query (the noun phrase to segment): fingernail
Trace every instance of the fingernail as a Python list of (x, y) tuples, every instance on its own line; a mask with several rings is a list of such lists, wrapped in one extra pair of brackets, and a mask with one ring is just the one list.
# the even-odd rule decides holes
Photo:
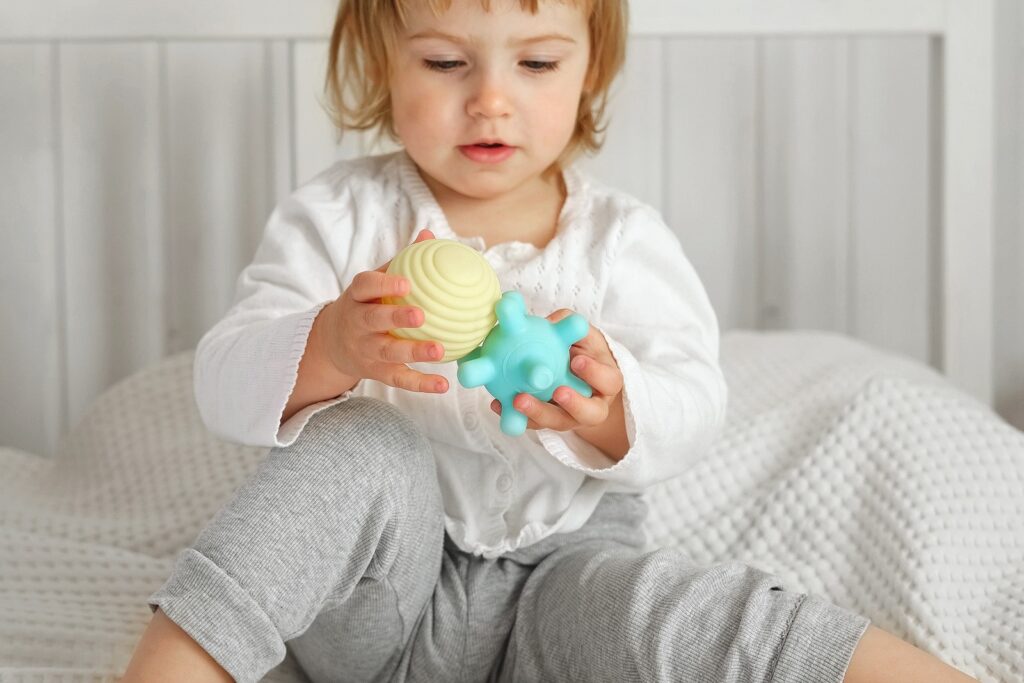
[(579, 371), (585, 367), (586, 362), (584, 356), (577, 356), (572, 360), (571, 365), (572, 369)]
[(440, 359), (443, 355), (443, 351), (440, 347), (436, 346), (432, 346), (430, 352), (431, 357), (435, 359)]
[(435, 388), (437, 392), (442, 393), (446, 390), (446, 382), (442, 380), (435, 381)]

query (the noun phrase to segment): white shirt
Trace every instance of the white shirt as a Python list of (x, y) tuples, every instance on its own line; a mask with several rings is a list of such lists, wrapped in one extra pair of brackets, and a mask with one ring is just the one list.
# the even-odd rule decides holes
[[(194, 368), (195, 395), (203, 421), (213, 433), (235, 442), (272, 447), (293, 444), (312, 414), (354, 395), (374, 397), (394, 404), (417, 422), (433, 445), (449, 535), (462, 550), (491, 558), (554, 534), (582, 527), (606, 490), (636, 491), (683, 472), (704, 454), (723, 424), (728, 390), (718, 363), (719, 334), (716, 317), (702, 285), (676, 238), (655, 209), (628, 195), (605, 186), (572, 165), (563, 172), (567, 192), (554, 237), (543, 249), (516, 240), (486, 248), (482, 238), (457, 236), (406, 151), (336, 163), (297, 190), (273, 211), (253, 261), (239, 275), (234, 306), (198, 343)], [(524, 296), (529, 314), (544, 316), (561, 307), (577, 311), (603, 333), (624, 377), (623, 395), (630, 451), (617, 463), (573, 433), (539, 429), (514, 438), (502, 433), (485, 388), (463, 389), (456, 379), (457, 363), (413, 363), (409, 367), (447, 377), (450, 388), (444, 395), (413, 393), (364, 379), (342, 396), (308, 406), (280, 425), (312, 322), (322, 306), (338, 297), (357, 273), (377, 268), (413, 240), (423, 227), (479, 250), (496, 271), (503, 291), (517, 290)]]

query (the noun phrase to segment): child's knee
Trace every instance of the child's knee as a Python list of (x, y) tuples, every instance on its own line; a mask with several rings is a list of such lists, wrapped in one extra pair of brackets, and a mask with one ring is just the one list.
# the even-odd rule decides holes
[(329, 471), (336, 473), (344, 472), (351, 476), (363, 472), (378, 479), (409, 480), (413, 486), (421, 486), (425, 478), (437, 482), (432, 450), (429, 442), (417, 424), (396, 407), (386, 402), (366, 397), (353, 397), (314, 414), (294, 443), (285, 449), (291, 457), (301, 458), (306, 462), (322, 461)]

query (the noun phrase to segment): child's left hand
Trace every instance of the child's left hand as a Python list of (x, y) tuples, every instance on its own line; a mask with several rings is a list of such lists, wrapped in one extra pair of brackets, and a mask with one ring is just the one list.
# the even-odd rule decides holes
[[(544, 402), (526, 393), (516, 395), (513, 406), (528, 418), (527, 428), (566, 431), (601, 425), (607, 420), (614, 404), (620, 397), (623, 386), (623, 376), (602, 333), (591, 324), (587, 336), (570, 346), (570, 367), (573, 373), (590, 385), (593, 391), (592, 397), (587, 398), (567, 386), (561, 386), (556, 389), (550, 402)], [(567, 309), (561, 309), (547, 316), (548, 321), (557, 322), (574, 312)], [(501, 403), (495, 398), (489, 407), (496, 413), (501, 415)]]

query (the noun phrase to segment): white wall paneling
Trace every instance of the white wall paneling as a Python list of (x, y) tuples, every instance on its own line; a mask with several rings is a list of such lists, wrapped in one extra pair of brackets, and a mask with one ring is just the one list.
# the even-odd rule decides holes
[(760, 170), (761, 259), (759, 328), (814, 328), (847, 331), (849, 180), (848, 39), (799, 38), (791, 40), (772, 39), (762, 43), (760, 86), (762, 94), (762, 164)]
[(993, 295), (994, 280), (995, 114), (995, 62), (996, 0), (956, 0), (948, 3), (948, 27), (943, 44), (943, 119), (942, 170), (944, 181), (941, 240), (942, 274), (941, 367), (962, 385), (987, 401), (992, 401), (994, 337)]
[(64, 423), (67, 380), (63, 346), (65, 318), (63, 275), (63, 233), (59, 178), (58, 103), (56, 93), (57, 48), (49, 43), (0, 44), (0, 204), (3, 247), (0, 251), (0, 400), (0, 443), (32, 446), (43, 452), (51, 452)]
[(158, 38), (166, 40), (297, 38), (322, 37), (330, 28), (336, 5), (335, 0), (303, 0), (299, 2), (282, 2), (278, 0), (163, 0), (105, 0), (85, 3), (81, 0), (46, 0), (42, 2), (28, 2), (24, 0), (6, 0), (0, 7), (0, 40), (104, 40)]
[[(164, 2), (129, 0), (105, 0), (101, 3), (84, 3), (79, 0), (48, 0), (42, 3), (7, 2), (0, 6), (0, 40), (136, 38), (155, 35), (167, 39), (288, 37), (297, 39), (322, 38), (329, 28), (335, 5), (334, 0), (306, 0), (300, 3), (285, 3), (274, 0), (221, 0), (215, 4), (200, 0), (176, 0)], [(834, 0), (787, 0), (771, 2), (748, 0), (630, 0), (632, 29), (638, 34), (665, 35), (775, 34), (786, 35), (813, 33), (847, 34), (912, 32), (917, 33), (938, 33), (948, 27), (947, 4), (974, 0)]]
[(273, 51), (259, 42), (237, 42), (169, 43), (165, 45), (164, 71), (165, 163), (165, 219), (164, 242), (168, 261), (167, 282), (168, 329), (165, 344), (169, 353), (192, 347), (210, 321), (223, 313), (233, 296), (237, 274), (252, 257), (264, 223), (285, 184), (274, 177), (279, 167), (275, 155), (288, 153), (275, 146), (274, 106), (268, 86)]
[(97, 393), (132, 370), (155, 361), (164, 355), (166, 316), (164, 301), (163, 179), (161, 169), (161, 129), (165, 112), (160, 108), (159, 44), (151, 42), (131, 43), (68, 43), (59, 48), (61, 170), (61, 198), (65, 244), (63, 268), (66, 306), (65, 345), (67, 358), (69, 420), (74, 423)]
[[(708, 288), (723, 327), (816, 328), (846, 333), (950, 370), (954, 380), (986, 401), (995, 377), (1002, 411), (1024, 417), (1021, 307), (1024, 297), (1019, 271), (1024, 204), (1019, 183), (1001, 189), (999, 247), (993, 241), (993, 127), (993, 0), (863, 0), (752, 2), (748, 0), (632, 0), (633, 35), (624, 76), (615, 86), (606, 146), (600, 155), (581, 163), (599, 178), (658, 207), (678, 234)], [(9, 361), (0, 367), (0, 443), (45, 453), (104, 387), (166, 354), (190, 347), (229, 306), (238, 272), (251, 258), (270, 210), (294, 187), (337, 159), (395, 149), (362, 133), (345, 134), (339, 144), (320, 104), (333, 0), (313, 0), (298, 7), (254, 0), (221, 3), (47, 0), (44, 7), (19, 0), (0, 6), (0, 212), (6, 249), (0, 251), (0, 350)], [(1011, 120), (1024, 109), (1018, 73), (1012, 73), (1017, 89), (1001, 101), (1000, 115)], [(993, 301), (993, 252), (1000, 257), (1000, 299)], [(1024, 152), (1017, 125), (1009, 143)], [(1019, 152), (1001, 163), (1016, 172)], [(1006, 58), (1021, 61), (1018, 41)]]
[(581, 167), (613, 186), (627, 192), (655, 206), (662, 207), (670, 188), (665, 187), (667, 180), (666, 167), (672, 154), (668, 141), (670, 126), (678, 125), (678, 120), (670, 111), (669, 92), (656, 85), (664, 82), (668, 67), (665, 41), (653, 38), (639, 37), (629, 43), (625, 69), (622, 79), (614, 83), (606, 116), (611, 122), (601, 153), (595, 157), (585, 157), (580, 160)]
[(997, 228), (996, 241), (995, 327), (996, 407), (1015, 424), (1024, 429), (1024, 122), (1024, 4), (1019, 0), (1003, 0), (998, 4), (999, 10), (997, 44), (997, 162), (996, 185)]
[(735, 39), (672, 39), (665, 42), (665, 67), (658, 80), (665, 101), (656, 113), (661, 119), (662, 141), (649, 135), (651, 148), (664, 153), (660, 205), (667, 221), (678, 233), (689, 257), (699, 271), (717, 313), (721, 328), (755, 327), (761, 314), (760, 255), (763, 244), (762, 223), (759, 218), (760, 190), (760, 134), (763, 112), (759, 73), (761, 44), (753, 38)]
[(940, 194), (934, 175), (935, 138), (942, 133), (937, 119), (932, 118), (936, 75), (930, 71), (931, 55), (937, 47), (926, 38), (865, 39), (850, 44), (849, 65), (849, 103), (848, 240), (848, 330), (860, 338), (924, 361), (939, 363), (938, 299), (936, 285), (938, 278), (938, 214), (934, 209)]

